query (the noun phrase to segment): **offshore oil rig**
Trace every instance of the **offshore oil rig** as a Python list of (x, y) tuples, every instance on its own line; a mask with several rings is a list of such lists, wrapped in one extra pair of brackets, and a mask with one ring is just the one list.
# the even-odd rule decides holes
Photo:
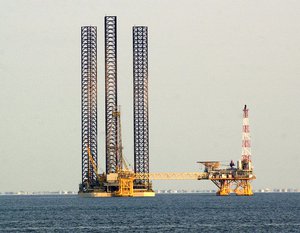
[(117, 100), (117, 16), (104, 16), (105, 58), (105, 111), (106, 133), (106, 172), (98, 174), (97, 119), (97, 26), (81, 26), (81, 85), (82, 91), (81, 95), (82, 141), (82, 181), (79, 187), (79, 195), (85, 197), (148, 197), (155, 196), (151, 180), (211, 180), (218, 188), (217, 195), (224, 196), (233, 192), (239, 195), (253, 195), (250, 182), (255, 179), (251, 159), (248, 111), (246, 104), (243, 110), (243, 122), (242, 159), (237, 162), (237, 167), (232, 160), (228, 167), (222, 167), (220, 161), (204, 161), (198, 162), (204, 165), (204, 172), (178, 172), (149, 173), (149, 121), (148, 114), (149, 110), (148, 103), (148, 26), (132, 26), (133, 50), (133, 83), (134, 133), (134, 170), (129, 168), (124, 158), (121, 131), (121, 115)]

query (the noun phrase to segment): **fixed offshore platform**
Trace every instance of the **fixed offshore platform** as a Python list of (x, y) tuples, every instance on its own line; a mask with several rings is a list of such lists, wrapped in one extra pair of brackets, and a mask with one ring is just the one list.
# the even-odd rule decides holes
[(222, 167), (220, 161), (206, 161), (198, 162), (204, 165), (204, 172), (173, 172), (149, 173), (149, 150), (148, 85), (148, 26), (132, 26), (133, 48), (133, 81), (134, 129), (134, 170), (130, 169), (124, 159), (121, 132), (121, 122), (120, 109), (117, 102), (117, 16), (106, 16), (104, 20), (105, 58), (105, 112), (106, 134), (106, 172), (98, 174), (97, 119), (97, 26), (81, 26), (81, 85), (82, 91), (81, 95), (82, 125), (82, 181), (79, 187), (79, 195), (85, 197), (144, 197), (155, 196), (152, 186), (152, 180), (211, 180), (218, 188), (217, 195), (229, 195), (232, 191), (238, 195), (253, 195), (250, 181), (255, 179), (251, 158), (248, 113), (247, 106), (243, 110), (243, 146), (242, 159), (237, 162), (237, 167), (232, 160), (229, 167)]

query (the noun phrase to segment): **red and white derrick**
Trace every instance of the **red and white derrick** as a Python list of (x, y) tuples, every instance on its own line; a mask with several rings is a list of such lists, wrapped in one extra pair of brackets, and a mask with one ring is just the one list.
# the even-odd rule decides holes
[(245, 162), (252, 162), (251, 159), (251, 141), (250, 134), (249, 121), (248, 114), (249, 108), (248, 110), (247, 105), (245, 105), (243, 111), (243, 120), (242, 137), (242, 161)]

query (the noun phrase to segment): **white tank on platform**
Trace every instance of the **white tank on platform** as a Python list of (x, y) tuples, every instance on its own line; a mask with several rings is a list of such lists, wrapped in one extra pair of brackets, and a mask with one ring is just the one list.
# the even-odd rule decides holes
[(240, 160), (238, 161), (237, 162), (237, 168), (238, 170), (242, 170), (242, 161)]
[(250, 160), (248, 163), (248, 170), (252, 171), (250, 170), (254, 169), (252, 167), (252, 162)]

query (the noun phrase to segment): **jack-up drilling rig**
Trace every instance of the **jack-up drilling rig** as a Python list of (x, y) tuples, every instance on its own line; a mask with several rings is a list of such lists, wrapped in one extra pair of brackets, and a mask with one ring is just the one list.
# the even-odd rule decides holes
[[(230, 168), (222, 168), (220, 161), (208, 161), (198, 162), (204, 165), (204, 172), (181, 172), (149, 173), (149, 150), (148, 87), (148, 28), (144, 26), (136, 26), (132, 27), (133, 45), (133, 78), (134, 132), (134, 170), (130, 169), (124, 158), (121, 131), (121, 114), (117, 104), (117, 16), (105, 16), (105, 23), (105, 111), (106, 133), (106, 168), (105, 173), (99, 174), (98, 169), (97, 140), (97, 45), (97, 26), (85, 26), (81, 28), (81, 76), (82, 98), (81, 106), (82, 112), (82, 181), (79, 187), (79, 195), (86, 197), (140, 197), (155, 196), (151, 180), (210, 180), (219, 188), (217, 195), (229, 195), (231, 191), (239, 195), (253, 195), (250, 182), (254, 177), (251, 158), (248, 113), (248, 108), (244, 106), (243, 129), (243, 146), (242, 159), (237, 162), (237, 168), (231, 160)], [(235, 185), (234, 191), (230, 188)]]
[[(106, 133), (106, 171), (102, 174), (98, 174), (97, 149), (97, 28), (93, 26), (82, 27), (81, 32), (81, 58), (82, 108), (82, 182), (79, 188), (79, 194), (83, 196), (126, 196), (125, 191), (125, 187), (128, 182), (125, 180), (125, 176), (128, 172), (122, 154), (120, 112), (117, 108), (117, 16), (107, 16), (104, 18), (105, 60), (105, 111)], [(133, 69), (134, 123), (134, 171), (141, 174), (149, 174), (149, 151), (148, 108), (148, 28), (145, 26), (134, 26), (132, 30), (133, 34)], [(151, 184), (146, 175), (142, 175), (139, 179), (135, 179), (133, 184), (129, 182), (132, 187), (129, 196), (132, 196), (132, 189), (135, 196), (155, 196)], [(123, 179), (118, 180), (122, 173)]]

